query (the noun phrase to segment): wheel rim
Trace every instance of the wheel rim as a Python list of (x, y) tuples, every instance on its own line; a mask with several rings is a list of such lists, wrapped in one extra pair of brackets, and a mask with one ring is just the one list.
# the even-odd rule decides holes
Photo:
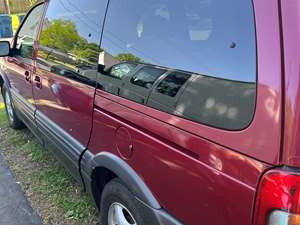
[(13, 119), (13, 114), (14, 116), (13, 112), (13, 108), (10, 96), (8, 92), (5, 93), (5, 98), (6, 108), (10, 122), (11, 121), (12, 123)]
[(134, 218), (130, 212), (126, 207), (119, 203), (114, 203), (110, 206), (108, 214), (108, 225), (137, 225), (137, 224)]

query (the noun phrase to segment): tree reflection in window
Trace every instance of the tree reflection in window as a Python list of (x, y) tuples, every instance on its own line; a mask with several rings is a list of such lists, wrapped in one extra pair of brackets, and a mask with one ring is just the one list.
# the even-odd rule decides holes
[(128, 61), (129, 62), (139, 63), (143, 63), (143, 60), (131, 53), (122, 53), (118, 54), (115, 58), (122, 62)]
[(90, 43), (80, 35), (75, 23), (71, 20), (57, 19), (50, 21), (46, 19), (43, 26), (40, 41), (40, 50), (38, 54), (38, 62), (41, 67), (45, 68), (49, 71), (61, 76), (81, 82), (90, 85), (96, 85), (97, 66), (99, 54), (101, 50), (98, 44), (94, 43)]

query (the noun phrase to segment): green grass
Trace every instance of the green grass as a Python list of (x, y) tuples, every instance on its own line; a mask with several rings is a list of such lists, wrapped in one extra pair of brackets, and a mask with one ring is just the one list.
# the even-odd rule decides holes
[(4, 104), (0, 102), (0, 128), (3, 127), (7, 126), (7, 121), (6, 114), (4, 108)]
[(27, 130), (16, 131), (11, 129), (7, 129), (8, 126), (5, 110), (0, 106), (0, 128), (7, 130), (7, 137), (4, 144), (13, 146), (17, 151), (26, 157), (33, 166), (36, 164), (39, 168), (38, 170), (28, 171), (22, 171), (22, 168), (18, 168), (18, 164), (14, 164), (12, 169), (13, 169), (15, 173), (22, 173), (22, 180), (24, 181), (22, 185), (27, 186), (31, 186), (32, 192), (36, 194), (63, 211), (64, 217), (68, 219), (76, 222), (76, 224), (90, 224), (90, 220), (94, 217), (97, 221), (97, 211), (89, 196), (85, 193), (83, 193), (75, 182), (50, 152), (44, 149), (37, 141), (31, 133)]

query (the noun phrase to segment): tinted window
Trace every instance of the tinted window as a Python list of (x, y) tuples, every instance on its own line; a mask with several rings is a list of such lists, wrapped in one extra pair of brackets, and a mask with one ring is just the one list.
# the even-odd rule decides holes
[(185, 118), (206, 124), (233, 130), (247, 126), (252, 118), (252, 115), (254, 111), (256, 87), (253, 84), (245, 82), (233, 82), (233, 81), (217, 79), (205, 76), (195, 76), (192, 82), (189, 82), (184, 91), (178, 100), (176, 106), (176, 114)]
[(166, 72), (165, 70), (154, 68), (156, 67), (144, 67), (135, 74), (131, 79), (131, 83), (144, 88), (150, 89), (154, 83), (160, 76)]
[(33, 47), (34, 41), (36, 38), (38, 31), (43, 12), (44, 5), (39, 5), (31, 11), (18, 33), (17, 40), (17, 55), (19, 55), (24, 58), (32, 59)]
[(99, 46), (102, 26), (106, 7), (106, 1), (91, 0), (87, 5), (85, 1), (77, 0), (51, 0), (47, 12), (43, 25), (40, 37), (40, 45), (38, 55), (38, 66), (39, 68), (55, 74), (72, 80), (90, 85), (96, 85), (97, 66), (98, 64), (99, 54), (101, 50)]
[[(123, 62), (134, 62), (140, 65), (147, 65), (147, 73), (133, 75), (132, 79), (125, 81), (136, 85), (126, 85), (135, 94), (137, 86), (152, 89), (144, 99), (150, 99), (147, 105), (169, 113), (213, 126), (228, 129), (241, 129), (248, 125), (251, 121), (254, 113), (256, 93), (252, 91), (256, 89), (256, 52), (255, 31), (253, 9), (251, 0), (230, 0), (226, 1), (208, 0), (164, 1), (166, 0), (146, 1), (130, 0), (126, 1), (118, 0), (111, 0), (108, 11), (101, 46), (107, 56), (101, 63), (109, 68), (116, 64)], [(214, 99), (217, 105), (221, 104), (228, 105), (227, 110), (234, 106), (238, 112), (233, 116), (225, 116), (226, 113), (214, 113), (203, 105), (209, 99)], [(157, 66), (166, 68), (166, 72), (171, 73), (155, 85), (155, 81), (162, 75), (155, 72)], [(200, 90), (194, 88), (203, 88), (202, 85), (210, 87), (209, 94), (205, 94)], [(248, 96), (242, 100), (247, 101), (246, 108), (239, 97)], [(122, 86), (118, 86), (118, 93), (122, 93)], [(194, 95), (187, 98), (186, 91)], [(184, 108), (181, 103), (182, 99), (186, 100)], [(187, 99), (194, 102), (188, 104)], [(208, 78), (203, 80), (203, 85), (200, 78)], [(236, 87), (231, 89), (225, 87)], [(206, 80), (212, 83), (207, 84)]]

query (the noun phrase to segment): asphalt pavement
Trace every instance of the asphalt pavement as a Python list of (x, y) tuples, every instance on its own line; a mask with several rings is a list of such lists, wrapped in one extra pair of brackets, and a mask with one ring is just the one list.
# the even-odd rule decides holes
[[(17, 182), (14, 176), (7, 165), (3, 156), (0, 149), (0, 225), (42, 225), (41, 219), (32, 207), (31, 207), (20, 186)], [(3, 100), (0, 96), (0, 102)]]

